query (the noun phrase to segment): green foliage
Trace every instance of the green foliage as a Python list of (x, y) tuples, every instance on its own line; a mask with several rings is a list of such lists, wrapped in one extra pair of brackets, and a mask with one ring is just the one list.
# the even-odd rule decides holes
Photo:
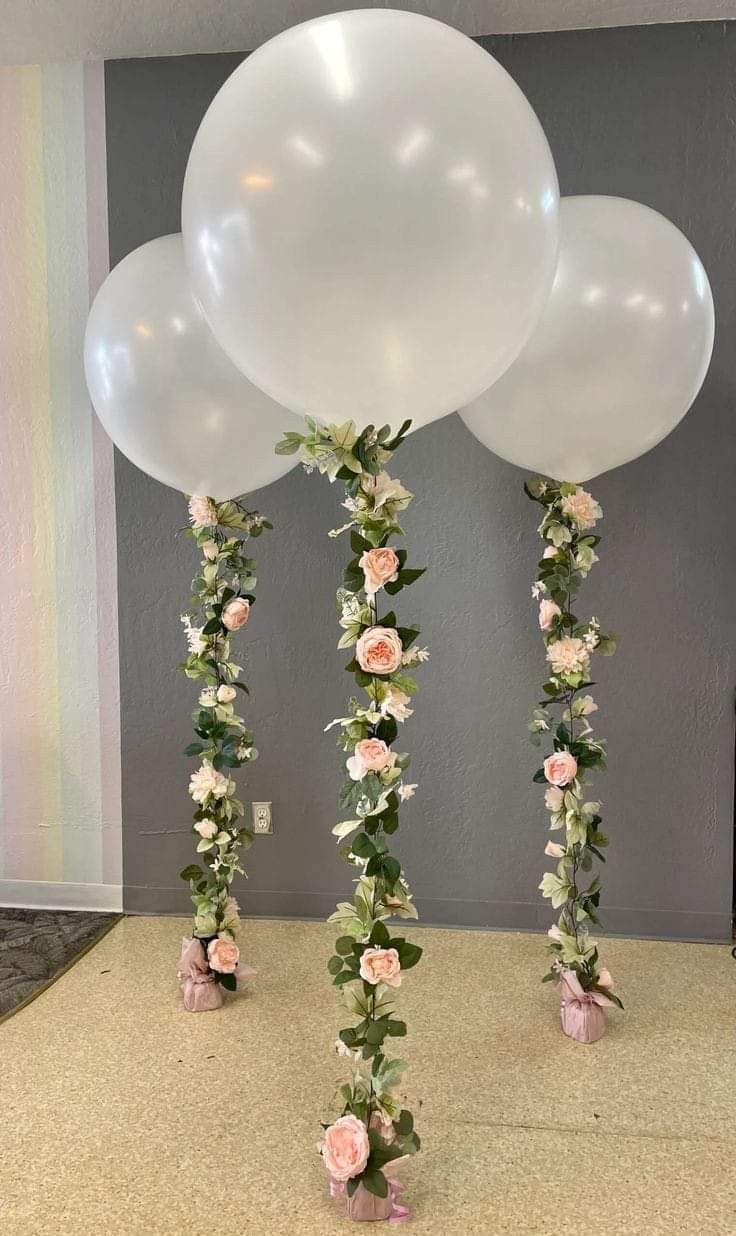
[[(359, 1183), (377, 1196), (385, 1197), (388, 1185), (381, 1168), (390, 1161), (420, 1148), (410, 1112), (400, 1110), (393, 1095), (406, 1062), (384, 1056), (384, 1042), (406, 1036), (406, 1023), (394, 1016), (395, 988), (386, 982), (367, 983), (359, 971), (365, 950), (387, 950), (403, 973), (419, 962), (423, 950), (389, 931), (385, 921), (391, 917), (412, 918), (417, 915), (399, 860), (389, 852), (389, 840), (399, 829), (399, 806), (416, 789), (402, 780), (410, 756), (391, 750), (411, 709), (407, 706), (418, 685), (407, 669), (427, 660), (426, 649), (415, 649), (419, 628), (400, 625), (395, 611), (379, 612), (379, 594), (366, 592), (362, 557), (375, 549), (384, 549), (401, 530), (397, 518), (413, 497), (385, 468), (411, 425), (407, 421), (394, 435), (388, 425), (358, 432), (352, 422), (328, 426), (306, 417), (307, 434), (288, 432), (276, 450), (283, 454), (299, 454), (307, 470), (315, 469), (344, 483), (349, 521), (329, 535), (349, 532), (350, 552), (337, 596), (341, 633), (339, 648), (357, 646), (344, 668), (352, 675), (361, 699), (350, 699), (348, 715), (332, 723), (339, 726), (338, 745), (348, 757), (348, 774), (339, 791), (339, 809), (350, 815), (332, 828), (338, 840), (350, 838), (340, 851), (358, 874), (353, 901), (340, 903), (330, 919), (341, 933), (326, 967), (356, 1023), (339, 1030), (339, 1042), (352, 1053), (352, 1081), (341, 1087), (344, 1109), (369, 1124), (374, 1115), (395, 1123), (396, 1139), (389, 1145), (375, 1128), (369, 1131), (371, 1151), (366, 1171), (346, 1184), (350, 1196)], [(364, 669), (359, 660), (360, 638), (373, 627), (387, 628), (401, 644), (401, 663), (387, 673)], [(397, 549), (395, 578), (384, 581), (384, 592), (392, 597), (421, 579), (425, 569), (407, 565), (406, 549)], [(384, 765), (368, 768), (361, 764), (357, 745), (372, 738), (391, 751)]]
[[(592, 870), (594, 860), (605, 861), (602, 851), (609, 839), (600, 830), (599, 803), (585, 801), (585, 775), (592, 769), (605, 768), (605, 742), (594, 737), (588, 717), (597, 709), (591, 696), (582, 694), (595, 684), (590, 680), (589, 668), (592, 654), (613, 655), (617, 640), (611, 633), (603, 634), (595, 617), (581, 623), (574, 613), (577, 591), (596, 561), (600, 537), (589, 530), (602, 513), (594, 499), (572, 483), (535, 478), (523, 485), (527, 495), (545, 511), (538, 531), (545, 545), (545, 554), (538, 563), (533, 595), (542, 602), (552, 602), (543, 632), (550, 674), (543, 685), (544, 699), (535, 707), (529, 727), (535, 745), (551, 740), (552, 753), (568, 752), (576, 760), (577, 775), (561, 789), (550, 793), (551, 828), (564, 830), (562, 841), (553, 840), (550, 856), (557, 859), (557, 871), (545, 873), (539, 888), (560, 913), (555, 936), (550, 940), (551, 968), (543, 981), (557, 979), (560, 968), (574, 969), (584, 990), (599, 989), (620, 1005), (608, 988), (596, 987), (600, 969), (597, 945), (589, 936), (588, 924), (599, 923), (600, 882), (597, 876), (585, 889), (581, 877)], [(534, 783), (548, 785), (543, 766), (532, 775)], [(561, 710), (556, 722), (553, 716), (555, 708)]]
[[(247, 540), (273, 525), (235, 501), (217, 503), (211, 498), (193, 498), (189, 507), (195, 526), (186, 530), (203, 554), (199, 570), (192, 583), (191, 611), (183, 617), (190, 653), (180, 668), (187, 677), (200, 683), (199, 703), (191, 716), (197, 740), (185, 747), (185, 756), (199, 760), (190, 790), (196, 785), (197, 799), (193, 828), (202, 865), (189, 864), (180, 874), (189, 884), (195, 911), (193, 934), (206, 939), (219, 934), (232, 939), (238, 928), (237, 906), (229, 892), (236, 872), (242, 872), (239, 853), (252, 843), (252, 833), (242, 825), (244, 806), (235, 796), (230, 772), (257, 757), (252, 734), (234, 708), (236, 688), (247, 694), (246, 684), (237, 680), (242, 670), (231, 658), (232, 633), (222, 621), (225, 609), (236, 598), (253, 606), (256, 562), (245, 553)], [(217, 981), (227, 990), (235, 990), (235, 975), (216, 974)], [(205, 506), (210, 519), (200, 527), (200, 516)], [(218, 783), (207, 779), (217, 776), (225, 780)]]

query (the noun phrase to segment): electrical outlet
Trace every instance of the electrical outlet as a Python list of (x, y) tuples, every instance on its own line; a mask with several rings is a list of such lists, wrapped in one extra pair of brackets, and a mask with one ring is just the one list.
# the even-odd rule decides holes
[(273, 824), (271, 808), (272, 806), (271, 802), (252, 802), (253, 828), (255, 834), (273, 834)]

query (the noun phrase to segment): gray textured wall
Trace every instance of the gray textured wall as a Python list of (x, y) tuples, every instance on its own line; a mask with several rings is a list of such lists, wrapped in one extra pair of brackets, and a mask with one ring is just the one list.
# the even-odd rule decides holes
[[(726, 938), (730, 929), (733, 824), (733, 617), (736, 607), (731, 534), (736, 517), (734, 408), (736, 299), (732, 213), (736, 192), (734, 67), (736, 31), (732, 25), (687, 25), (526, 35), (482, 41), (513, 74), (541, 117), (554, 152), (563, 193), (610, 193), (635, 198), (667, 214), (692, 240), (708, 268), (716, 301), (717, 341), (711, 370), (696, 406), (675, 433), (651, 454), (593, 484), (605, 510), (602, 562), (589, 580), (585, 606), (624, 636), (616, 659), (599, 664), (600, 728), (610, 741), (610, 770), (600, 785), (612, 847), (604, 873), (605, 925), (618, 932)], [(520, 491), (524, 474), (489, 454), (453, 416), (418, 433), (398, 455), (395, 470), (418, 496), (405, 521), (412, 560), (431, 565), (427, 577), (399, 597), (401, 616), (420, 622), (433, 655), (405, 737), (421, 791), (405, 811), (400, 847), (424, 917), (435, 922), (516, 927), (547, 925), (550, 911), (537, 892), (546, 824), (538, 790), (529, 784), (537, 756), (525, 740), (528, 709), (538, 690), (543, 659), (528, 589), (537, 555), (534, 510)], [(262, 757), (247, 775), (246, 798), (274, 800), (275, 836), (259, 839), (247, 858), (251, 879), (241, 894), (248, 913), (324, 914), (349, 883), (330, 836), (341, 757), (322, 725), (342, 712), (347, 685), (336, 643), (332, 596), (346, 549), (324, 535), (339, 520), (338, 493), (319, 478), (293, 472), (257, 496), (276, 529), (258, 542), (260, 599), (244, 638), (253, 720)], [(176, 872), (190, 857), (188, 762), (182, 756), (195, 689), (174, 670), (183, 646), (178, 616), (193, 572), (192, 546), (175, 533), (184, 521), (184, 501), (118, 457), (116, 475), (119, 549), (126, 906), (133, 911), (187, 909), (186, 890), (177, 887)], [(111, 259), (179, 225), (180, 191), (188, 150), (202, 112), (239, 58), (225, 55), (109, 63), (106, 67)]]

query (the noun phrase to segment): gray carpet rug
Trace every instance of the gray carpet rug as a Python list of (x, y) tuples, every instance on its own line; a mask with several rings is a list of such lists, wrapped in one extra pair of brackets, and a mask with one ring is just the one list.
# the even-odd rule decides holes
[(7, 908), (0, 907), (0, 1018), (33, 997), (111, 927), (121, 916), (116, 914)]

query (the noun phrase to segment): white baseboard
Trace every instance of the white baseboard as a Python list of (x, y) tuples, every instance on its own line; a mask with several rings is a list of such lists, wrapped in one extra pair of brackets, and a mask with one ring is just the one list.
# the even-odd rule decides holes
[(122, 885), (10, 880), (0, 880), (0, 906), (16, 908), (81, 910), (105, 912), (122, 912)]

